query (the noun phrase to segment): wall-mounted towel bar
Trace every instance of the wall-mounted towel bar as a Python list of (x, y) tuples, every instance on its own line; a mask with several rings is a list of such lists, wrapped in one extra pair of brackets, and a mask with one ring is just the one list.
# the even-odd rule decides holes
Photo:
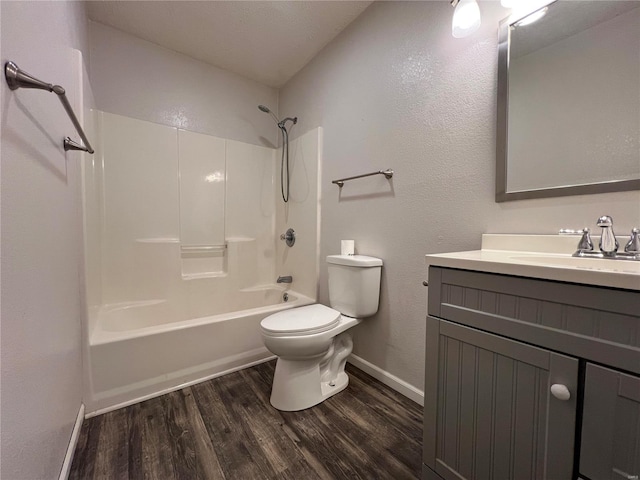
[(332, 181), (333, 184), (337, 184), (339, 187), (343, 187), (345, 181), (376, 175), (384, 175), (388, 179), (392, 178), (394, 173), (393, 169), (388, 169), (386, 170), (381, 170), (373, 172), (355, 176), (339, 179)]
[(65, 89), (60, 86), (47, 83), (37, 79), (22, 70), (13, 62), (10, 61), (5, 64), (5, 77), (8, 85), (11, 90), (15, 90), (19, 88), (31, 88), (40, 89), (55, 93), (58, 97), (82, 140), (84, 145), (78, 143), (66, 137), (63, 142), (64, 151), (72, 150), (85, 151), (93, 155), (94, 152), (66, 96)]

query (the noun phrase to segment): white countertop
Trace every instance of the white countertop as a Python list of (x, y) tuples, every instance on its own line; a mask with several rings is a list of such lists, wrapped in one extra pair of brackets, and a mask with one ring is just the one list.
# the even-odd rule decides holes
[[(640, 291), (640, 262), (636, 261), (570, 257), (577, 245), (580, 236), (540, 235), (510, 235), (484, 234), (482, 241), (482, 250), (426, 255), (427, 265), (527, 277)], [(597, 249), (598, 238), (594, 237), (593, 242)], [(619, 238), (620, 244), (624, 245), (625, 239)]]

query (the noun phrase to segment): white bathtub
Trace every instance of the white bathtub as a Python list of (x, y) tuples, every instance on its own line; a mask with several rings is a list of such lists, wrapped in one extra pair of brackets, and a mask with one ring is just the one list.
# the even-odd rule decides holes
[(89, 416), (105, 412), (264, 361), (274, 356), (263, 346), (258, 323), (266, 316), (281, 310), (315, 303), (313, 299), (288, 290), (289, 301), (283, 302), (284, 289), (275, 286), (243, 290), (219, 306), (215, 315), (192, 319), (182, 319), (187, 306), (176, 305), (163, 300), (155, 300), (108, 306), (98, 311), (96, 324), (90, 338), (88, 368), (91, 396), (86, 402)]

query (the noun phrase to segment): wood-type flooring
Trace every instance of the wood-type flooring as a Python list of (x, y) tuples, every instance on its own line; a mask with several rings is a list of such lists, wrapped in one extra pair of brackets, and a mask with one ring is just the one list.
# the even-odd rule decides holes
[(270, 405), (269, 398), (275, 362), (271, 361), (99, 416), (84, 421), (72, 465), (70, 479), (147, 479), (158, 480), (181, 479), (228, 479), (232, 480), (281, 479), (309, 480), (318, 479), (413, 479), (421, 476), (422, 408), (351, 365), (346, 366), (351, 380), (347, 389), (313, 408), (297, 412), (279, 412)]

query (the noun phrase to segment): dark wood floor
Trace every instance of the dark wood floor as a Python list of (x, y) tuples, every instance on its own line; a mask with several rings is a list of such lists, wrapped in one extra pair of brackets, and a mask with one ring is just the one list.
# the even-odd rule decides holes
[(83, 424), (70, 475), (70, 479), (247, 479), (404, 479), (419, 478), (421, 463), (422, 408), (349, 364), (350, 384), (347, 389), (315, 407), (299, 412), (279, 412), (269, 405), (270, 388), (275, 362), (269, 362), (128, 407), (86, 420)]

